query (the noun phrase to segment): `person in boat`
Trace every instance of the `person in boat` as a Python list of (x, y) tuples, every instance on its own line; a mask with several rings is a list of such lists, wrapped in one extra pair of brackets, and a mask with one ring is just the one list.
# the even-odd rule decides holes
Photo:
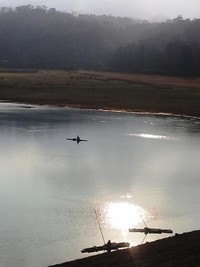
[(67, 138), (67, 140), (74, 141), (76, 141), (78, 145), (81, 141), (87, 141), (89, 140), (81, 139), (79, 135), (77, 135), (76, 139), (75, 137), (73, 138)]
[(77, 142), (80, 142), (80, 136), (78, 134), (77, 138)]
[(106, 250), (109, 252), (111, 252), (111, 241), (109, 239), (108, 242), (106, 244)]

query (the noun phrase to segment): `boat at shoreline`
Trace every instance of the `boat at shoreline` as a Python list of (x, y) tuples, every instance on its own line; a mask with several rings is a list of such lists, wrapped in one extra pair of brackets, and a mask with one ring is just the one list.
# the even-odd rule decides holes
[(80, 251), (83, 253), (89, 253), (101, 251), (105, 251), (110, 252), (114, 250), (118, 250), (122, 248), (128, 248), (130, 247), (130, 243), (126, 242), (121, 242), (117, 243), (113, 242), (110, 242), (110, 239), (107, 243), (101, 246), (95, 246), (83, 249), (83, 250)]

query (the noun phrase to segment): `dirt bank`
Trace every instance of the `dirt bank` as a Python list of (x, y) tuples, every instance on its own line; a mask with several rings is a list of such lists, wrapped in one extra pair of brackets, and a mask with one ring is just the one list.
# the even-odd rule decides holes
[(200, 230), (182, 234), (152, 242), (141, 245), (127, 249), (114, 252), (110, 253), (106, 253), (77, 260), (51, 266), (52, 267), (93, 267), (91, 266), (98, 267), (150, 267), (189, 267), (195, 267), (200, 266), (200, 250), (199, 246), (200, 242)]
[(36, 104), (44, 104), (62, 106), (81, 107), (81, 108), (122, 110), (138, 112), (163, 113), (171, 113), (181, 115), (186, 115), (200, 117), (200, 78), (190, 78), (170, 77), (154, 75), (125, 74), (117, 73), (82, 71), (55, 71), (21, 72), (14, 72), (8, 73), (4, 72), (0, 72), (0, 100), (5, 100), (13, 102)]

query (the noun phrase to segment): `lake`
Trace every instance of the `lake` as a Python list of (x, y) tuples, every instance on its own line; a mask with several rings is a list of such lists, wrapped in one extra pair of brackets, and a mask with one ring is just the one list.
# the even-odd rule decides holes
[[(0, 267), (42, 267), (87, 256), (81, 253), (81, 249), (103, 244), (102, 238), (95, 213), (96, 210), (105, 240), (109, 239), (114, 242), (129, 242), (133, 245), (140, 244), (145, 236), (141, 233), (129, 233), (128, 228), (143, 228), (145, 224), (149, 227), (172, 229), (175, 234), (199, 229), (200, 213), (199, 198), (200, 178), (200, 120), (192, 118), (111, 112), (46, 107), (4, 103), (0, 103), (0, 143), (1, 147), (0, 168), (0, 212), (1, 216), (0, 225)], [(144, 242), (150, 241), (170, 236), (171, 235), (148, 235)], [(78, 136), (89, 141), (78, 143), (66, 139)]]

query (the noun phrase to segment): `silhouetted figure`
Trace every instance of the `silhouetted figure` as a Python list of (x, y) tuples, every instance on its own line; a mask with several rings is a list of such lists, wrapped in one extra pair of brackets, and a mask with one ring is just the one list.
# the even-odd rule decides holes
[(67, 140), (74, 141), (78, 142), (76, 143), (78, 144), (82, 141), (87, 141), (89, 140), (81, 139), (79, 135), (78, 134), (76, 138), (67, 138)]
[(106, 245), (107, 251), (107, 252), (111, 252), (111, 241), (109, 239)]
[(77, 137), (77, 143), (81, 142), (79, 141), (81, 140), (79, 134)]

